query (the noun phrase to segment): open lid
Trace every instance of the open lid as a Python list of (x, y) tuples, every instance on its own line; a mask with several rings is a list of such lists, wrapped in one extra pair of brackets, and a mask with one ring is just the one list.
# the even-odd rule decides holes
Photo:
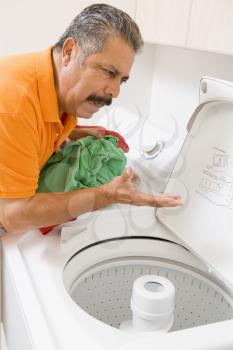
[(214, 271), (217, 276), (222, 278), (227, 285), (233, 286), (233, 100), (213, 100), (205, 101), (197, 107), (191, 119), (190, 129), (166, 188), (165, 193), (177, 193), (182, 195), (184, 205), (179, 208), (165, 208), (157, 210), (157, 215), (160, 221), (166, 226), (192, 251), (198, 256)]

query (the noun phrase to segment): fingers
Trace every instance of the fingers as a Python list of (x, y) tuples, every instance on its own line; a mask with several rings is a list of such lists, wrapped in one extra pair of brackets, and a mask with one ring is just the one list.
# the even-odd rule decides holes
[(166, 194), (162, 195), (154, 196), (156, 197), (157, 207), (173, 207), (182, 206), (182, 200), (180, 196), (176, 195), (167, 195)]
[(141, 206), (150, 206), (158, 208), (163, 207), (174, 207), (181, 206), (182, 204), (182, 200), (180, 196), (176, 195), (169, 195), (165, 194), (157, 195), (152, 195), (140, 192), (136, 192), (134, 195), (134, 199), (131, 203), (134, 205)]
[(104, 136), (104, 132), (103, 131), (96, 128), (88, 129), (83, 128), (82, 131), (85, 132), (86, 136), (93, 136), (98, 139), (102, 138)]
[(104, 185), (103, 186), (108, 198), (111, 198), (112, 203), (116, 203), (129, 204), (137, 206), (149, 206), (158, 208), (163, 207), (176, 207), (182, 205), (182, 200), (180, 196), (176, 194), (158, 194), (154, 195), (141, 192), (137, 191), (133, 182), (133, 178), (135, 177), (133, 170), (129, 166), (122, 175), (115, 178), (110, 182)]
[(167, 196), (165, 197), (171, 197), (175, 199), (179, 199), (182, 197), (180, 195), (176, 194), (162, 193), (160, 194), (158, 195), (162, 197), (163, 197)]
[(99, 139), (103, 137), (104, 135), (104, 130), (96, 128), (75, 128), (71, 133), (69, 136), (70, 140), (73, 141), (79, 140), (81, 138), (88, 136), (92, 136)]
[(133, 171), (131, 167), (128, 167), (125, 171), (122, 176), (124, 180), (128, 181), (127, 180), (131, 181), (134, 177), (135, 176)]
[[(121, 177), (123, 181), (119, 184), (121, 188), (125, 188), (126, 192), (124, 199), (133, 205), (140, 206), (150, 206), (159, 208), (162, 207), (176, 207), (182, 205), (182, 200), (180, 195), (174, 194), (158, 194), (154, 195), (136, 191), (133, 181), (136, 176), (131, 167), (128, 167), (125, 171)], [(129, 195), (126, 195), (127, 191)], [(127, 190), (126, 187), (124, 187), (127, 186)]]

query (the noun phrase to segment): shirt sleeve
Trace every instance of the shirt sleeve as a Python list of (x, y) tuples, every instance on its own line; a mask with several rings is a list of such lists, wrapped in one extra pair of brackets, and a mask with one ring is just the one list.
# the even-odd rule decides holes
[(36, 117), (35, 113), (25, 113), (15, 114), (0, 113), (0, 198), (21, 198), (33, 196), (36, 192), (39, 174), (39, 139), (37, 127)]

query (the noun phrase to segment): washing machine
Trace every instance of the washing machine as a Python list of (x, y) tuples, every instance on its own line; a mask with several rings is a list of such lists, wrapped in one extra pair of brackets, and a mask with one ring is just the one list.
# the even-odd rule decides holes
[[(153, 192), (161, 191), (161, 177), (158, 182), (158, 174), (164, 174), (163, 191), (167, 193), (180, 193), (184, 204), (180, 207), (159, 209), (118, 205), (83, 215), (75, 221), (64, 225), (45, 236), (34, 230), (18, 235), (2, 234), (2, 320), (9, 350), (106, 350), (173, 349), (196, 350), (233, 349), (233, 141), (232, 137), (233, 123), (233, 83), (204, 76), (200, 82), (200, 102), (189, 121), (187, 137), (177, 155), (173, 169), (161, 171), (164, 164), (163, 157), (168, 158), (169, 151), (160, 139), (151, 149), (145, 149), (133, 159), (129, 160), (138, 175), (136, 187)], [(131, 297), (134, 283), (143, 276), (159, 276), (171, 282), (175, 289), (173, 321), (169, 331), (137, 331), (120, 327), (124, 322), (132, 319)]]

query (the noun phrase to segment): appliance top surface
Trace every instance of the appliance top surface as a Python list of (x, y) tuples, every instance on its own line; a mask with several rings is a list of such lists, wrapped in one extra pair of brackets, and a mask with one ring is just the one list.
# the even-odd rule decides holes
[[(3, 240), (3, 252), (8, 261), (9, 267), (14, 279), (24, 280), (24, 289), (20, 288), (21, 282), (18, 286), (16, 283), (17, 294), (20, 299), (23, 310), (27, 310), (25, 317), (29, 319), (31, 327), (38, 327), (38, 318), (37, 309), (40, 309), (41, 315), (44, 326), (48, 324), (48, 328), (51, 333), (51, 337), (54, 341), (54, 349), (73, 350), (77, 349), (77, 344), (82, 345), (82, 350), (104, 350), (109, 349), (109, 341), (114, 338), (114, 345), (111, 349), (132, 349), (131, 344), (135, 346), (135, 335), (130, 336), (124, 335), (117, 341), (119, 331), (105, 325), (91, 317), (73, 303), (64, 287), (62, 279), (62, 273), (64, 265), (63, 259), (60, 249), (60, 236), (55, 232), (45, 237), (41, 235), (36, 231), (31, 231), (20, 237), (12, 239), (5, 237)], [(191, 342), (196, 345), (195, 350), (201, 350), (204, 340), (208, 338), (208, 345), (211, 350), (218, 343), (231, 345), (228, 332), (230, 326), (232, 330), (233, 319), (232, 320), (193, 329), (188, 329), (181, 331), (163, 335), (159, 338), (159, 343), (164, 350), (169, 350), (174, 341), (178, 344), (181, 349), (187, 349), (187, 341)], [(144, 339), (149, 348), (157, 340), (157, 336), (147, 335)], [(218, 334), (218, 339), (216, 340), (213, 334)], [(197, 344), (195, 339), (199, 339)], [(16, 264), (18, 268), (15, 269)], [(203, 338), (203, 331), (205, 335)]]

